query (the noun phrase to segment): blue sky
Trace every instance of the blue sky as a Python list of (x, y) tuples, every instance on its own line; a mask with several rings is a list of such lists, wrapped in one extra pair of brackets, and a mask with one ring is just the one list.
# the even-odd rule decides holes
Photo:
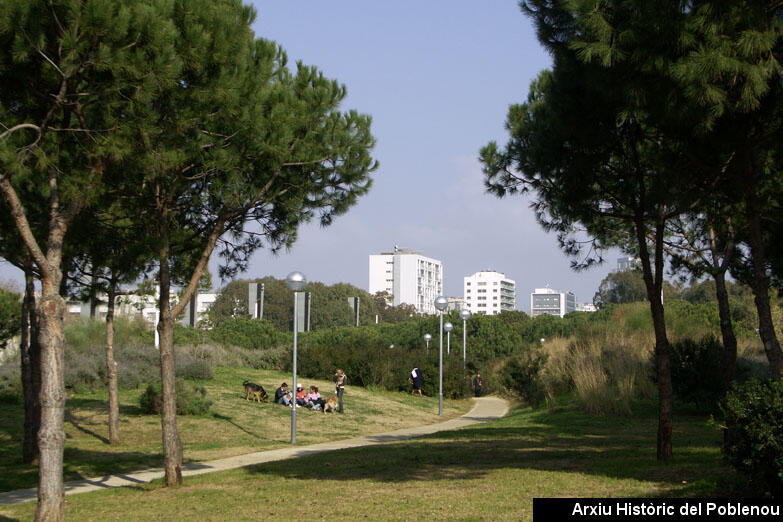
[(353, 108), (373, 116), (373, 133), (377, 140), (375, 156), (380, 162), (372, 190), (347, 214), (338, 218), (331, 227), (305, 226), (292, 250), (274, 257), (265, 252), (256, 253), (249, 274), (283, 277), (293, 269), (301, 270), (310, 280), (351, 283), (366, 289), (368, 282), (368, 254), (391, 250), (394, 245), (409, 247), (443, 261), (445, 293), (461, 296), (463, 277), (483, 269), (496, 269), (517, 281), (518, 309), (529, 309), (529, 293), (536, 287), (549, 286), (575, 292), (579, 301), (591, 301), (599, 283), (614, 265), (614, 256), (606, 266), (575, 274), (553, 235), (542, 232), (524, 198), (499, 199), (485, 194), (477, 151), (490, 140), (506, 143), (505, 116), (510, 103), (525, 101), (530, 81), (552, 62), (536, 40), (534, 28), (515, 0), (444, 0), (377, 2), (346, 0), (255, 0), (258, 15), (254, 27), (257, 36), (275, 40), (285, 48), (292, 64), (298, 60), (317, 66), (324, 74), (345, 84), (349, 92), (343, 108)]
[[(277, 41), (286, 50), (292, 68), (297, 60), (317, 67), (327, 76), (346, 84), (348, 95), (343, 107), (371, 115), (377, 144), (374, 155), (380, 163), (371, 192), (327, 229), (314, 224), (303, 227), (293, 249), (274, 256), (263, 250), (256, 253), (244, 277), (282, 276), (294, 270), (302, 271), (308, 279), (327, 283), (346, 282), (366, 289), (368, 284), (368, 254), (391, 250), (395, 245), (412, 248), (443, 262), (445, 294), (461, 296), (463, 276), (485, 269), (496, 269), (516, 281), (518, 309), (529, 309), (529, 292), (544, 285), (575, 292), (578, 301), (590, 302), (600, 282), (616, 263), (613, 255), (607, 265), (578, 274), (571, 270), (553, 235), (542, 232), (524, 198), (499, 199), (485, 194), (477, 151), (490, 140), (506, 143), (504, 123), (509, 104), (526, 100), (529, 82), (552, 62), (536, 40), (533, 26), (514, 0), (442, 0), (379, 2), (351, 0), (254, 0), (258, 15), (253, 27), (257, 36)], [(6, 264), (0, 262), (0, 280), (20, 277)]]

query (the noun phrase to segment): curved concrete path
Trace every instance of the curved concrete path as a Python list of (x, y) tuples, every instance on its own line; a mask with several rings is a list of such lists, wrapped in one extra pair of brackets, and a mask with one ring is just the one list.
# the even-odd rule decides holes
[[(506, 415), (509, 406), (505, 400), (495, 397), (474, 398), (474, 406), (471, 411), (461, 417), (440, 423), (396, 430), (391, 432), (305, 446), (292, 446), (198, 463), (184, 464), (183, 469), (183, 477), (232, 469), (257, 464), (288, 459), (329, 451), (381, 444), (413, 438), (438, 432), (455, 429), (500, 418)], [(161, 467), (141, 471), (73, 481), (65, 483), (65, 494), (69, 495), (110, 488), (145, 483), (164, 477), (165, 473)], [(37, 487), (0, 493), (0, 505), (23, 503), (37, 500)]]

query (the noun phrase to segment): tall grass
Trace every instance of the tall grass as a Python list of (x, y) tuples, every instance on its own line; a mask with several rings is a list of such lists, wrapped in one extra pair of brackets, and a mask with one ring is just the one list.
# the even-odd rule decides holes
[(546, 362), (539, 375), (546, 393), (548, 406), (555, 407), (558, 396), (570, 391), (574, 392), (581, 407), (590, 413), (600, 415), (614, 414), (631, 415), (631, 403), (638, 398), (649, 399), (655, 396), (655, 388), (650, 378), (651, 374), (649, 363), (653, 341), (647, 332), (610, 328), (590, 330), (568, 339), (554, 338), (547, 341), (540, 348)]

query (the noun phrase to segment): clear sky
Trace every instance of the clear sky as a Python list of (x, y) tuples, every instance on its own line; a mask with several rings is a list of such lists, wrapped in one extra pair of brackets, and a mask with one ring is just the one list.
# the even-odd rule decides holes
[[(615, 256), (604, 266), (576, 274), (558, 247), (555, 236), (542, 231), (524, 197), (498, 199), (485, 193), (477, 151), (490, 140), (506, 143), (505, 117), (509, 104), (525, 101), (530, 81), (552, 62), (535, 38), (533, 26), (514, 0), (398, 0), (393, 2), (357, 0), (253, 0), (258, 13), (254, 28), (257, 36), (277, 41), (286, 50), (292, 68), (297, 60), (317, 67), (327, 76), (346, 84), (348, 95), (343, 107), (371, 115), (377, 144), (374, 155), (380, 163), (371, 192), (327, 229), (314, 224), (303, 227), (293, 249), (274, 256), (265, 251), (256, 252), (245, 278), (270, 275), (281, 278), (295, 269), (303, 272), (309, 280), (327, 283), (345, 282), (368, 289), (368, 254), (390, 251), (395, 245), (411, 248), (443, 262), (445, 294), (461, 297), (463, 277), (483, 269), (499, 270), (517, 282), (517, 308), (528, 310), (530, 291), (542, 286), (574, 291), (579, 302), (591, 302), (599, 283), (615, 265)], [(5, 263), (0, 263), (0, 279), (19, 278)]]

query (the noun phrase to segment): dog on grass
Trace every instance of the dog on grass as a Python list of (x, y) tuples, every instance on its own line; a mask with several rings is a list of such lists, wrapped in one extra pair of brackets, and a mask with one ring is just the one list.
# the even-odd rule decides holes
[(338, 400), (336, 396), (330, 396), (323, 407), (324, 414), (331, 410), (332, 413), (336, 413), (338, 405)]
[(264, 402), (268, 402), (268, 397), (267, 393), (262, 386), (248, 381), (244, 381), (243, 384), (245, 390), (246, 396), (246, 401), (249, 400), (250, 394), (254, 395), (256, 401), (260, 403), (262, 399)]

